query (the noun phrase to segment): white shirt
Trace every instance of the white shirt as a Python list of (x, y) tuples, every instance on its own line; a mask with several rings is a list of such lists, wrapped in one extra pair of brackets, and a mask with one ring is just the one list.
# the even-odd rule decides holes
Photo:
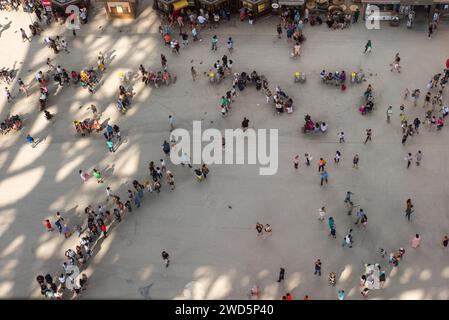
[(190, 161), (190, 160), (187, 154), (185, 153), (184, 153), (181, 158), (181, 162), (184, 163), (189, 163)]
[(198, 18), (197, 18), (199, 23), (202, 24), (207, 20), (202, 16), (200, 16), (202, 15), (198, 16)]

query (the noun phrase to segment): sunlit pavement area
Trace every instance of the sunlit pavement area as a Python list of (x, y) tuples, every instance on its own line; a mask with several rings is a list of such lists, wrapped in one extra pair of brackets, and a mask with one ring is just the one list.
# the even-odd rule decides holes
[[(408, 119), (424, 119), (423, 98), (430, 77), (443, 69), (449, 50), (449, 25), (443, 20), (431, 40), (427, 39), (427, 28), (423, 23), (411, 30), (382, 24), (380, 30), (367, 30), (361, 22), (346, 30), (330, 31), (325, 25), (305, 28), (306, 41), (299, 59), (290, 59), (291, 46), (276, 37), (277, 17), (267, 16), (250, 25), (234, 18), (217, 29), (201, 32), (203, 42), (192, 43), (177, 56), (164, 46), (158, 31), (160, 20), (150, 7), (144, 10), (135, 22), (109, 21), (100, 5), (88, 25), (83, 25), (75, 40), (63, 26), (54, 25), (30, 43), (21, 41), (19, 27), (28, 31), (28, 14), (0, 12), (0, 25), (12, 22), (1, 34), (0, 66), (19, 69), (11, 91), (16, 98), (9, 104), (3, 94), (0, 100), (0, 113), (2, 121), (8, 113), (24, 115), (25, 127), (20, 133), (0, 136), (0, 298), (42, 298), (35, 277), (39, 274), (60, 275), (65, 252), (79, 241), (75, 233), (68, 240), (56, 232), (47, 233), (41, 222), (61, 210), (72, 228), (85, 218), (84, 207), (105, 202), (107, 186), (124, 198), (133, 178), (142, 181), (149, 177), (148, 163), (162, 158), (161, 144), (169, 135), (168, 114), (174, 114), (177, 127), (192, 128), (192, 120), (202, 120), (203, 128), (238, 128), (245, 115), (255, 129), (279, 128), (279, 170), (275, 176), (259, 176), (259, 165), (212, 165), (207, 181), (198, 184), (189, 168), (167, 164), (175, 176), (176, 189), (172, 192), (164, 182), (161, 194), (146, 194), (141, 208), (126, 215), (122, 223), (113, 227), (108, 238), (100, 242), (85, 272), (89, 277), (89, 286), (82, 298), (183, 299), (247, 299), (251, 287), (257, 284), (264, 299), (278, 299), (288, 291), (298, 300), (308, 295), (313, 299), (337, 299), (337, 289), (345, 289), (348, 299), (360, 299), (359, 282), (364, 263), (380, 263), (387, 272), (386, 288), (369, 292), (368, 299), (449, 299), (449, 251), (441, 245), (442, 236), (449, 232), (448, 208), (447, 129), (429, 132), (423, 125), (420, 134), (409, 138), (405, 146), (401, 144), (399, 109), (404, 89), (421, 88), (422, 96), (416, 109), (410, 99), (405, 102)], [(227, 52), (225, 41), (229, 35), (235, 40), (234, 72), (256, 70), (267, 77), (272, 91), (277, 84), (294, 99), (294, 114), (274, 116), (262, 93), (251, 87), (240, 93), (228, 118), (221, 118), (218, 99), (232, 86), (229, 78), (217, 85), (211, 84), (203, 73)], [(77, 85), (50, 94), (49, 111), (56, 113), (56, 123), (50, 124), (38, 110), (38, 90), (34, 74), (40, 69), (45, 71), (47, 57), (68, 70), (77, 70), (95, 64), (99, 50), (111, 58), (99, 89), (93, 96)], [(136, 93), (127, 115), (120, 115), (115, 106), (120, 71), (136, 70), (140, 64), (153, 69), (160, 68), (160, 53), (167, 55), (169, 70), (177, 75), (177, 83), (159, 88), (144, 87), (138, 78), (133, 85)], [(83, 138), (75, 134), (72, 122), (92, 116), (88, 106), (93, 103), (102, 111), (102, 119), (120, 126), (125, 141), (115, 153), (108, 153), (102, 133)], [(355, 71), (362, 67), (368, 75), (368, 81), (361, 84), (349, 84), (346, 92), (319, 82), (321, 69)], [(355, 192), (354, 201), (363, 208), (369, 218), (366, 231), (354, 226), (355, 216), (347, 216), (343, 201), (347, 189)], [(300, 130), (306, 113), (330, 125), (327, 134), (303, 134)], [(368, 82), (372, 84), (376, 98), (376, 110), (364, 117), (357, 110)], [(65, 34), (71, 53), (55, 54), (43, 44), (44, 35), (55, 36)], [(406, 253), (398, 268), (393, 268), (377, 253), (380, 246), (390, 252), (404, 246)], [(326, 223), (318, 221), (318, 209), (324, 205), (337, 222), (337, 240), (329, 238)], [(101, 168), (106, 178), (105, 184), (98, 184), (92, 179), (83, 184), (78, 174), (78, 169), (89, 170)], [(329, 184), (320, 188), (316, 162), (322, 156), (328, 161)], [(406, 169), (405, 154), (423, 150), (422, 166)], [(254, 225), (258, 222), (271, 224), (274, 233), (267, 240), (258, 239)], [(32, 96), (26, 98), (18, 92), (17, 77), (32, 85)], [(400, 53), (403, 69), (400, 74), (390, 72), (389, 65), (396, 52)], [(404, 218), (405, 200), (412, 198), (415, 207), (414, 220), (409, 222)], [(354, 228), (354, 248), (341, 247), (342, 238), (349, 228)], [(294, 71), (304, 71), (308, 77), (305, 84), (293, 83)], [(35, 149), (30, 148), (25, 138), (28, 133), (43, 140)], [(323, 261), (323, 277), (314, 276), (314, 261), (319, 258)], [(412, 249), (409, 242), (417, 232), (422, 236), (421, 248)], [(215, 33), (219, 38), (219, 52), (210, 52), (210, 38)], [(165, 268), (160, 253), (163, 249), (171, 254), (171, 267)], [(373, 52), (368, 56), (361, 54), (368, 38), (373, 41)], [(395, 106), (391, 124), (384, 121), (387, 105)], [(337, 273), (337, 287), (328, 286), (327, 275), (331, 272)], [(200, 79), (193, 83), (189, 72), (191, 64), (199, 71)], [(373, 130), (373, 141), (363, 145), (366, 127)], [(285, 282), (276, 283), (280, 266), (286, 269)], [(300, 168), (295, 172), (292, 162), (295, 154), (301, 154)], [(332, 159), (337, 149), (343, 154), (340, 164), (335, 166)], [(360, 157), (359, 170), (352, 168), (352, 156), (357, 153)], [(312, 167), (305, 167), (304, 152), (313, 155)], [(345, 131), (346, 144), (339, 144), (337, 133)]]

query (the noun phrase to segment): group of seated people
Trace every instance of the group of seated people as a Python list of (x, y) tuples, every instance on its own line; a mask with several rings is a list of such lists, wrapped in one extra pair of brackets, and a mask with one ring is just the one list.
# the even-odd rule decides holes
[(340, 10), (336, 10), (331, 13), (328, 13), (326, 20), (326, 25), (327, 23), (328, 28), (337, 29), (343, 29), (349, 27), (351, 23), (352, 15), (350, 14), (346, 14), (342, 11)]
[(320, 132), (325, 133), (327, 130), (327, 124), (324, 122), (322, 122), (318, 121), (314, 123), (312, 120), (310, 115), (308, 113), (305, 117), (305, 123), (303, 128), (304, 130), (304, 132), (311, 131), (316, 132)]
[(369, 84), (366, 90), (363, 95), (365, 99), (365, 104), (359, 107), (359, 111), (360, 111), (362, 115), (365, 115), (373, 110), (374, 106), (374, 101), (373, 90), (371, 84)]
[(171, 84), (172, 80), (172, 76), (167, 70), (159, 71), (156, 72), (149, 69), (148, 71), (141, 65), (139, 66), (139, 72), (140, 70), (142, 77), (142, 82), (146, 83), (145, 84), (145, 85), (152, 84), (157, 88), (162, 84), (168, 85)]
[(344, 70), (343, 69), (340, 73), (339, 71), (335, 71), (334, 73), (330, 72), (328, 73), (324, 70), (323, 69), (320, 73), (320, 77), (323, 83), (328, 84), (335, 84), (335, 86), (338, 86), (342, 84), (346, 81), (346, 75)]
[(74, 121), (74, 125), (77, 133), (82, 134), (80, 135), (84, 137), (87, 133), (89, 136), (91, 132), (95, 130), (98, 134), (99, 131), (100, 133), (103, 128), (98, 119), (93, 120), (93, 121), (89, 119), (85, 119), (85, 120), (81, 122), (76, 120)]
[(311, 26), (314, 26), (316, 24), (321, 25), (323, 22), (322, 18), (320, 16), (316, 15), (311, 15), (313, 16), (310, 16), (309, 22)]
[(124, 89), (126, 88), (122, 85), (120, 85), (119, 88), (119, 93), (118, 97), (117, 104), (116, 104), (119, 111), (123, 113), (125, 112), (130, 104), (130, 100), (129, 98), (133, 96), (133, 93), (131, 91)]
[(12, 71), (8, 70), (9, 69), (2, 68), (0, 71), (0, 81), (7, 83), (5, 84), (10, 84), (12, 80)]
[(99, 81), (96, 72), (91, 68), (92, 69), (85, 70), (81, 70), (79, 74), (74, 71), (73, 70), (71, 74), (72, 80), (76, 83), (81, 82), (81, 86), (84, 88), (88, 88), (89, 93), (93, 94), (95, 91), (96, 85), (97, 85)]
[(234, 75), (234, 79), (233, 86), (237, 86), (237, 88), (241, 91), (243, 91), (246, 87), (248, 83), (251, 83), (255, 85), (256, 89), (257, 90), (261, 90), (263, 85), (264, 85), (264, 89), (268, 84), (264, 77), (265, 76), (258, 75), (258, 74), (254, 69), (249, 76), (246, 72), (236, 73)]
[(289, 114), (293, 112), (293, 101), (278, 85), (276, 88), (276, 94), (272, 96), (275, 104), (276, 114), (280, 115), (280, 114), (284, 112), (284, 111)]
[(2, 122), (1, 122), (0, 126), (0, 130), (1, 134), (6, 134), (11, 130), (20, 130), (22, 127), (22, 121), (18, 115), (14, 115), (10, 117), (9, 117)]

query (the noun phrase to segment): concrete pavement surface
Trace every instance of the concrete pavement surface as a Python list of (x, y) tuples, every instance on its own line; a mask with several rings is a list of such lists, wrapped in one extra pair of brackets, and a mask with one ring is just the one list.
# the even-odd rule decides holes
[[(257, 284), (264, 299), (278, 299), (288, 291), (298, 300), (308, 295), (313, 299), (337, 299), (337, 289), (345, 289), (348, 299), (360, 299), (359, 282), (365, 263), (380, 263), (386, 271), (387, 279), (384, 289), (370, 292), (368, 299), (449, 299), (449, 250), (441, 245), (442, 236), (449, 233), (449, 217), (447, 128), (430, 131), (422, 124), (420, 133), (402, 145), (399, 104), (405, 103), (408, 119), (424, 118), (423, 99), (428, 81), (436, 73), (442, 71), (449, 52), (449, 26), (443, 20), (430, 41), (424, 24), (409, 30), (402, 26), (395, 28), (383, 23), (380, 30), (367, 30), (361, 22), (346, 30), (330, 31), (325, 25), (305, 28), (306, 39), (299, 59), (290, 59), (291, 45), (276, 36), (277, 17), (267, 16), (250, 25), (234, 17), (217, 29), (200, 32), (203, 41), (192, 43), (175, 56), (164, 44), (158, 32), (160, 20), (151, 8), (146, 8), (135, 22), (107, 21), (103, 9), (96, 7), (93, 19), (81, 29), (75, 39), (63, 26), (53, 25), (31, 42), (22, 42), (19, 27), (28, 30), (29, 16), (22, 13), (0, 13), (0, 25), (10, 25), (0, 36), (0, 66), (18, 70), (11, 91), (15, 99), (9, 104), (3, 94), (0, 100), (1, 121), (9, 114), (23, 114), (25, 127), (21, 132), (0, 136), (0, 298), (42, 298), (35, 279), (38, 274), (61, 274), (65, 250), (76, 247), (77, 235), (68, 237), (45, 231), (41, 221), (61, 211), (72, 228), (83, 221), (85, 206), (105, 203), (107, 185), (124, 198), (133, 178), (142, 181), (149, 177), (148, 163), (162, 158), (161, 144), (169, 135), (168, 114), (176, 116), (176, 126), (192, 130), (192, 120), (201, 120), (204, 128), (239, 128), (244, 115), (256, 129), (279, 129), (279, 170), (275, 176), (259, 176), (258, 165), (211, 165), (208, 180), (198, 184), (189, 168), (167, 164), (176, 179), (176, 189), (171, 192), (164, 181), (161, 194), (146, 194), (141, 207), (128, 214), (120, 225), (113, 225), (108, 238), (99, 242), (85, 272), (89, 277), (89, 286), (82, 298), (181, 299), (247, 299), (252, 286)], [(204, 74), (226, 51), (226, 38), (234, 38), (233, 72), (255, 71), (266, 76), (273, 92), (277, 84), (294, 100), (294, 114), (275, 116), (264, 95), (251, 86), (239, 93), (228, 117), (221, 118), (219, 99), (231, 88), (232, 80), (228, 78), (216, 85), (209, 82)], [(75, 85), (50, 93), (48, 110), (57, 114), (55, 123), (49, 123), (38, 110), (38, 89), (34, 75), (38, 70), (47, 70), (45, 63), (48, 57), (68, 70), (95, 66), (99, 50), (107, 56), (107, 70), (95, 95)], [(136, 71), (140, 64), (153, 69), (159, 69), (161, 52), (168, 58), (169, 71), (177, 74), (177, 83), (159, 88), (144, 87), (139, 78), (132, 80), (136, 94), (127, 115), (119, 114), (115, 106), (120, 71)], [(115, 153), (108, 153), (102, 133), (83, 138), (74, 134), (73, 121), (91, 117), (90, 104), (95, 104), (103, 114), (101, 120), (120, 125), (124, 142)], [(349, 85), (346, 91), (320, 82), (319, 71), (345, 70), (347, 75), (362, 68), (366, 72), (368, 81)], [(347, 190), (354, 191), (354, 202), (364, 209), (369, 219), (365, 230), (354, 225), (355, 216), (348, 216), (343, 201)], [(301, 129), (305, 113), (327, 123), (329, 127), (327, 134), (302, 134)], [(45, 35), (64, 35), (69, 44), (70, 54), (63, 52), (56, 55), (42, 43)], [(357, 111), (368, 82), (374, 87), (376, 109), (364, 117)], [(328, 236), (327, 223), (318, 221), (318, 209), (324, 205), (336, 222), (337, 240)], [(405, 256), (396, 269), (378, 254), (379, 247), (391, 252), (405, 247)], [(83, 184), (78, 174), (78, 169), (89, 170), (101, 168), (105, 176), (105, 184), (97, 184), (93, 178)], [(320, 188), (317, 169), (320, 156), (328, 160), (329, 184)], [(264, 240), (256, 236), (255, 222), (270, 223), (274, 234)], [(419, 106), (401, 98), (405, 89), (421, 88)], [(423, 151), (422, 165), (406, 168), (405, 155)], [(396, 52), (400, 53), (403, 70), (400, 74), (390, 72), (389, 66)], [(414, 203), (414, 219), (410, 223), (404, 218), (405, 202), (409, 197)], [(354, 245), (352, 249), (341, 247), (341, 241), (349, 228), (353, 228)], [(29, 99), (18, 92), (17, 77), (31, 84)], [(307, 82), (301, 85), (293, 82), (294, 71), (306, 72)], [(27, 133), (42, 140), (35, 149), (26, 144)], [(410, 241), (417, 232), (422, 236), (422, 245), (416, 249), (411, 248)], [(219, 38), (218, 52), (210, 51), (210, 38), (215, 33)], [(329, 287), (326, 276), (331, 272), (337, 273), (337, 287)], [(165, 268), (160, 254), (165, 249), (171, 256), (170, 268)], [(314, 276), (314, 260), (322, 260), (322, 277)], [(391, 104), (395, 110), (390, 124), (385, 121), (386, 108)], [(367, 39), (374, 43), (371, 55), (362, 55)], [(363, 145), (366, 128), (373, 128), (373, 140)], [(280, 266), (286, 269), (285, 282), (276, 282)], [(293, 167), (293, 156), (300, 154), (301, 162), (297, 172)], [(307, 151), (313, 156), (312, 165), (306, 168), (304, 156)], [(194, 83), (190, 75), (191, 64), (201, 77)], [(343, 154), (339, 165), (332, 163), (336, 149)], [(360, 155), (359, 169), (352, 169), (352, 156)], [(345, 131), (346, 143), (338, 144), (339, 131)], [(444, 104), (449, 104), (446, 88)]]

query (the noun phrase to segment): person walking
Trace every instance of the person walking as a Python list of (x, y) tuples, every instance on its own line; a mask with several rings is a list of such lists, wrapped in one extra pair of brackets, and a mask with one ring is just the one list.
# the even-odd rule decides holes
[(101, 174), (98, 170), (94, 168), (92, 172), (92, 174), (96, 179), (98, 184), (99, 183), (104, 183), (104, 181)]
[(369, 128), (367, 129), (366, 130), (366, 138), (364, 144), (368, 143), (367, 142), (372, 140), (372, 130), (373, 129)]
[(215, 35), (214, 35), (211, 40), (211, 44), (212, 46), (211, 50), (213, 51), (217, 51), (218, 37)]
[(335, 222), (330, 230), (330, 234), (329, 235), (333, 237), (335, 240), (336, 238), (336, 229)]
[(282, 32), (283, 32), (281, 24), (278, 24), (277, 27), (277, 31), (278, 39), (282, 38)]
[(443, 238), (442, 243), (443, 247), (448, 247), (449, 242), (449, 238), (446, 234)]
[(325, 215), (326, 215), (326, 211), (325, 207), (321, 207), (319, 210), (319, 214), (318, 219), (320, 221), (324, 221)]
[(169, 264), (170, 264), (169, 255), (166, 251), (162, 251), (161, 254), (161, 255), (166, 267), (168, 268)]
[(428, 39), (431, 39), (431, 35), (432, 37), (434, 27), (432, 21), (430, 24), (429, 22), (428, 29)]
[(185, 166), (186, 164), (190, 167), (188, 168), (192, 168), (192, 164), (191, 166), (189, 155), (188, 157), (187, 153), (183, 153), (182, 157), (181, 158), (181, 162), (180, 162), (182, 166)]
[(317, 259), (314, 264), (315, 268), (314, 276), (315, 275), (321, 276), (322, 263), (320, 259)]
[(64, 220), (63, 218), (58, 218), (54, 223), (57, 228), (59, 233), (61, 234), (62, 232), (63, 226), (61, 222), (61, 221), (65, 221)]
[(21, 78), (18, 78), (17, 83), (18, 81), (19, 86), (19, 90), (25, 94), (27, 98), (29, 96), (28, 92), (27, 87)]
[(372, 49), (372, 44), (371, 40), (368, 40), (368, 41), (365, 46), (365, 49), (363, 53), (366, 54), (366, 53), (370, 53)]
[(166, 171), (166, 180), (168, 185), (170, 185), (170, 189), (173, 190), (175, 189), (175, 183), (174, 176), (170, 171)]
[(418, 166), (419, 166), (422, 159), (422, 154), (421, 150), (417, 150), (419, 151), (415, 154), (416, 164)]
[(342, 247), (349, 246), (347, 247), (352, 248), (352, 242), (353, 244), (352, 235), (352, 229), (350, 229), (348, 233), (344, 238), (343, 240)]
[(298, 169), (299, 165), (299, 155), (296, 155), (294, 158), (293, 162), (295, 170), (296, 169)]
[(193, 66), (191, 68), (191, 72), (192, 80), (195, 81), (196, 81), (197, 76), (197, 72)]
[(281, 267), (280, 270), (279, 274), (279, 278), (278, 278), (277, 282), (279, 282), (279, 283), (284, 280), (285, 276), (285, 269)]
[(242, 129), (244, 133), (248, 128), (249, 124), (249, 122), (250, 120), (245, 117), (244, 118), (242, 122)]
[(406, 157), (404, 159), (407, 163), (407, 169), (409, 168), (413, 159), (412, 154), (410, 153), (408, 153)]
[(162, 149), (166, 156), (169, 156), (170, 154), (170, 145), (165, 139), (162, 146)]
[(354, 168), (358, 169), (359, 155), (357, 154), (355, 154), (353, 158), (353, 168)]
[(406, 100), (407, 100), (407, 99), (410, 94), (410, 92), (408, 88), (406, 88), (404, 92), (404, 94), (403, 99)]
[(28, 134), (26, 138), (27, 141), (32, 148), (34, 148), (36, 145), (35, 139)]
[(161, 54), (161, 64), (163, 69), (166, 70), (168, 69), (167, 63), (167, 59), (166, 59), (165, 55)]
[(412, 248), (416, 248), (415, 249), (419, 247), (421, 242), (421, 238), (419, 234), (416, 234), (414, 238), (411, 240), (411, 244)]
[(47, 220), (44, 220), (44, 225), (47, 231), (50, 232), (54, 230), (54, 228), (53, 228), (51, 223), (49, 219), (45, 219)]
[(411, 95), (414, 99), (414, 106), (416, 107), (418, 101), (420, 96), (420, 89), (414, 89)]
[(387, 122), (389, 123), (392, 115), (393, 113), (393, 107), (391, 106), (390, 105), (387, 109), (386, 114), (387, 118)]
[(264, 227), (264, 231), (266, 235), (263, 239), (265, 239), (269, 236), (271, 236), (272, 232), (272, 228), (270, 224), (266, 224)]
[(310, 163), (312, 159), (312, 155), (311, 157), (310, 153), (305, 153), (306, 165), (309, 166), (310, 166)]
[(109, 139), (106, 141), (106, 145), (110, 153), (111, 152), (115, 152), (114, 148), (114, 144), (111, 139)]
[(168, 117), (168, 122), (170, 126), (170, 132), (174, 130), (175, 126), (174, 128), (175, 119), (174, 116), (170, 115)]
[(352, 202), (351, 201), (351, 196), (355, 194), (354, 193), (350, 191), (347, 191), (345, 197), (344, 203)]
[(334, 163), (338, 164), (340, 160), (341, 156), (340, 150), (339, 152), (337, 149), (334, 159)]
[(353, 23), (357, 23), (358, 21), (358, 19), (360, 14), (360, 10), (357, 6), (356, 12), (355, 10), (353, 18)]
[(326, 170), (325, 171), (321, 173), (321, 176), (320, 185), (323, 186), (323, 182), (325, 181), (327, 185), (328, 183), (328, 178), (329, 176)]
[(326, 161), (322, 158), (320, 158), (319, 161), (318, 172), (324, 171), (325, 169)]
[(391, 70), (389, 71), (393, 72), (391, 71), (396, 70), (399, 74), (400, 72), (400, 58), (399, 53), (396, 53), (394, 60), (392, 64), (389, 65), (392, 66)]
[(8, 103), (9, 103), (14, 99), (11, 94), (9, 89), (6, 86), (5, 88), (5, 95)]
[(20, 29), (22, 40), (22, 42), (27, 41), (31, 42), (31, 38), (28, 37), (25, 31), (21, 28)]
[(344, 132), (340, 132), (338, 136), (339, 136), (339, 143), (344, 143), (345, 141), (345, 136)]
[(331, 272), (328, 277), (328, 280), (329, 286), (335, 286), (336, 284), (336, 274), (333, 272)]
[(104, 222), (101, 224), (101, 230), (103, 233), (104, 238), (107, 238), (107, 228)]
[(330, 232), (329, 235), (332, 236), (335, 240), (336, 236), (336, 227), (335, 222), (333, 217), (329, 217), (327, 223), (328, 223), (328, 227)]
[(362, 219), (365, 214), (362, 208), (358, 210), (356, 214), (357, 218), (356, 223), (355, 221), (355, 225), (357, 225), (361, 219)]
[(258, 237), (263, 235), (263, 226), (264, 228), (263, 224), (262, 224), (258, 222), (256, 224), (256, 228), (255, 226), (257, 233), (257, 235)]
[(120, 211), (116, 208), (114, 208), (113, 213), (115, 217), (115, 220), (119, 222), (121, 222), (121, 216)]
[(413, 122), (415, 131), (418, 135), (419, 133), (419, 127), (421, 123), (422, 122), (418, 119), (420, 118), (415, 118)]
[(405, 215), (409, 222), (410, 220), (411, 222), (411, 215), (414, 211), (413, 209), (414, 205), (412, 203), (411, 199), (407, 199), (406, 204), (406, 208), (405, 213), (406, 213)]
[(232, 38), (233, 37), (229, 37), (227, 43), (227, 47), (230, 55), (231, 54), (232, 54), (234, 47), (234, 42)]

